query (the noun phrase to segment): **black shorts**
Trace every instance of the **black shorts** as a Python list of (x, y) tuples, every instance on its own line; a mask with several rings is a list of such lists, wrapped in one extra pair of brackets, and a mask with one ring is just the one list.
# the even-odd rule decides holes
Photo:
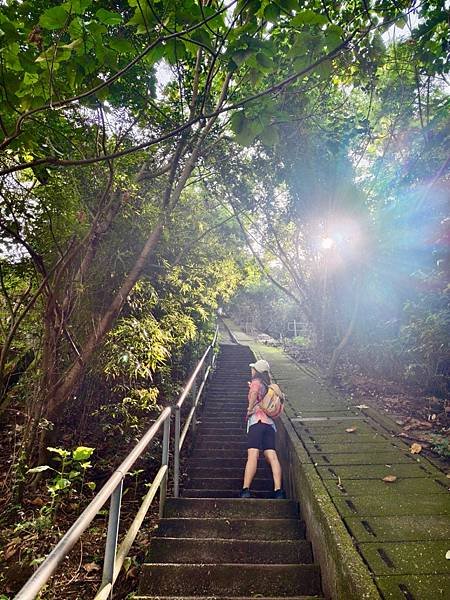
[(266, 450), (275, 450), (275, 429), (270, 425), (269, 425), (260, 421), (250, 427), (247, 436), (247, 449), (253, 448), (258, 449), (262, 452)]

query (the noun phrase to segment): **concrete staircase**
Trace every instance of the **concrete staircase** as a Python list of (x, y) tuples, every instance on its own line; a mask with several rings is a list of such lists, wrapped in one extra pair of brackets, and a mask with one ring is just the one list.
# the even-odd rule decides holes
[(209, 389), (195, 443), (188, 465), (188, 478), (180, 498), (169, 498), (166, 503), (165, 513), (151, 542), (148, 563), (143, 565), (138, 598), (156, 599), (207, 598), (234, 599), (257, 598), (304, 600), (321, 596), (319, 567), (313, 563), (310, 544), (305, 538), (305, 524), (299, 519), (298, 504), (292, 500), (272, 500), (273, 483), (270, 471), (262, 458), (259, 462), (257, 474), (252, 486), (252, 499), (238, 499), (246, 457), (245, 413), (249, 374), (248, 364), (255, 358), (247, 347), (235, 345), (222, 345), (217, 369)]

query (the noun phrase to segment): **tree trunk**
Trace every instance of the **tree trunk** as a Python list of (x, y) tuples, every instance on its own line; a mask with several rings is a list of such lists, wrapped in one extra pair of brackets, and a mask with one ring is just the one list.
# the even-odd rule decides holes
[(356, 291), (355, 302), (354, 307), (351, 319), (346, 331), (341, 341), (338, 345), (334, 350), (327, 371), (326, 377), (331, 380), (334, 376), (337, 362), (342, 352), (347, 345), (353, 333), (355, 326), (359, 310), (361, 295), (361, 288), (359, 284)]

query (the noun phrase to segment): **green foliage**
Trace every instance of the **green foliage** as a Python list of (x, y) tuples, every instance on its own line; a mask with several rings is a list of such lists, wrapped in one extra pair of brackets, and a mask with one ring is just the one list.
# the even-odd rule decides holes
[[(51, 469), (55, 474), (46, 487), (52, 498), (51, 509), (55, 508), (60, 502), (63, 497), (69, 494), (74, 495), (76, 487), (79, 487), (79, 494), (83, 496), (83, 489), (85, 485), (91, 490), (95, 489), (95, 482), (85, 482), (86, 471), (91, 468), (92, 464), (88, 460), (94, 452), (95, 448), (80, 446), (71, 451), (60, 448), (48, 447), (47, 449), (53, 457), (53, 460), (60, 464), (58, 469), (47, 465), (42, 465), (29, 469), (28, 474), (40, 473)], [(47, 511), (46, 518), (51, 517)]]
[(450, 384), (450, 378), (448, 374), (448, 368), (445, 363), (450, 351), (450, 311), (445, 292), (441, 297), (440, 306), (433, 305), (429, 294), (422, 296), (415, 302), (408, 302), (404, 309), (406, 321), (400, 332), (400, 338), (402, 342), (407, 365), (405, 369), (405, 373), (408, 380), (421, 384), (441, 395), (447, 395)]
[(301, 335), (292, 338), (292, 343), (301, 347), (309, 347), (311, 344), (311, 340), (310, 338), (306, 336)]
[(431, 449), (439, 455), (445, 458), (450, 458), (450, 442), (448, 437), (440, 436), (432, 436), (432, 442)]

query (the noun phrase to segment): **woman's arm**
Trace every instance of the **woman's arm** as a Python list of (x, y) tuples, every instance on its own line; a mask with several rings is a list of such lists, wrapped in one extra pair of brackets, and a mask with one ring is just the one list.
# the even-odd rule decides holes
[(253, 380), (250, 385), (248, 396), (248, 403), (247, 416), (253, 413), (255, 407), (258, 402), (258, 395), (260, 384), (258, 380)]

